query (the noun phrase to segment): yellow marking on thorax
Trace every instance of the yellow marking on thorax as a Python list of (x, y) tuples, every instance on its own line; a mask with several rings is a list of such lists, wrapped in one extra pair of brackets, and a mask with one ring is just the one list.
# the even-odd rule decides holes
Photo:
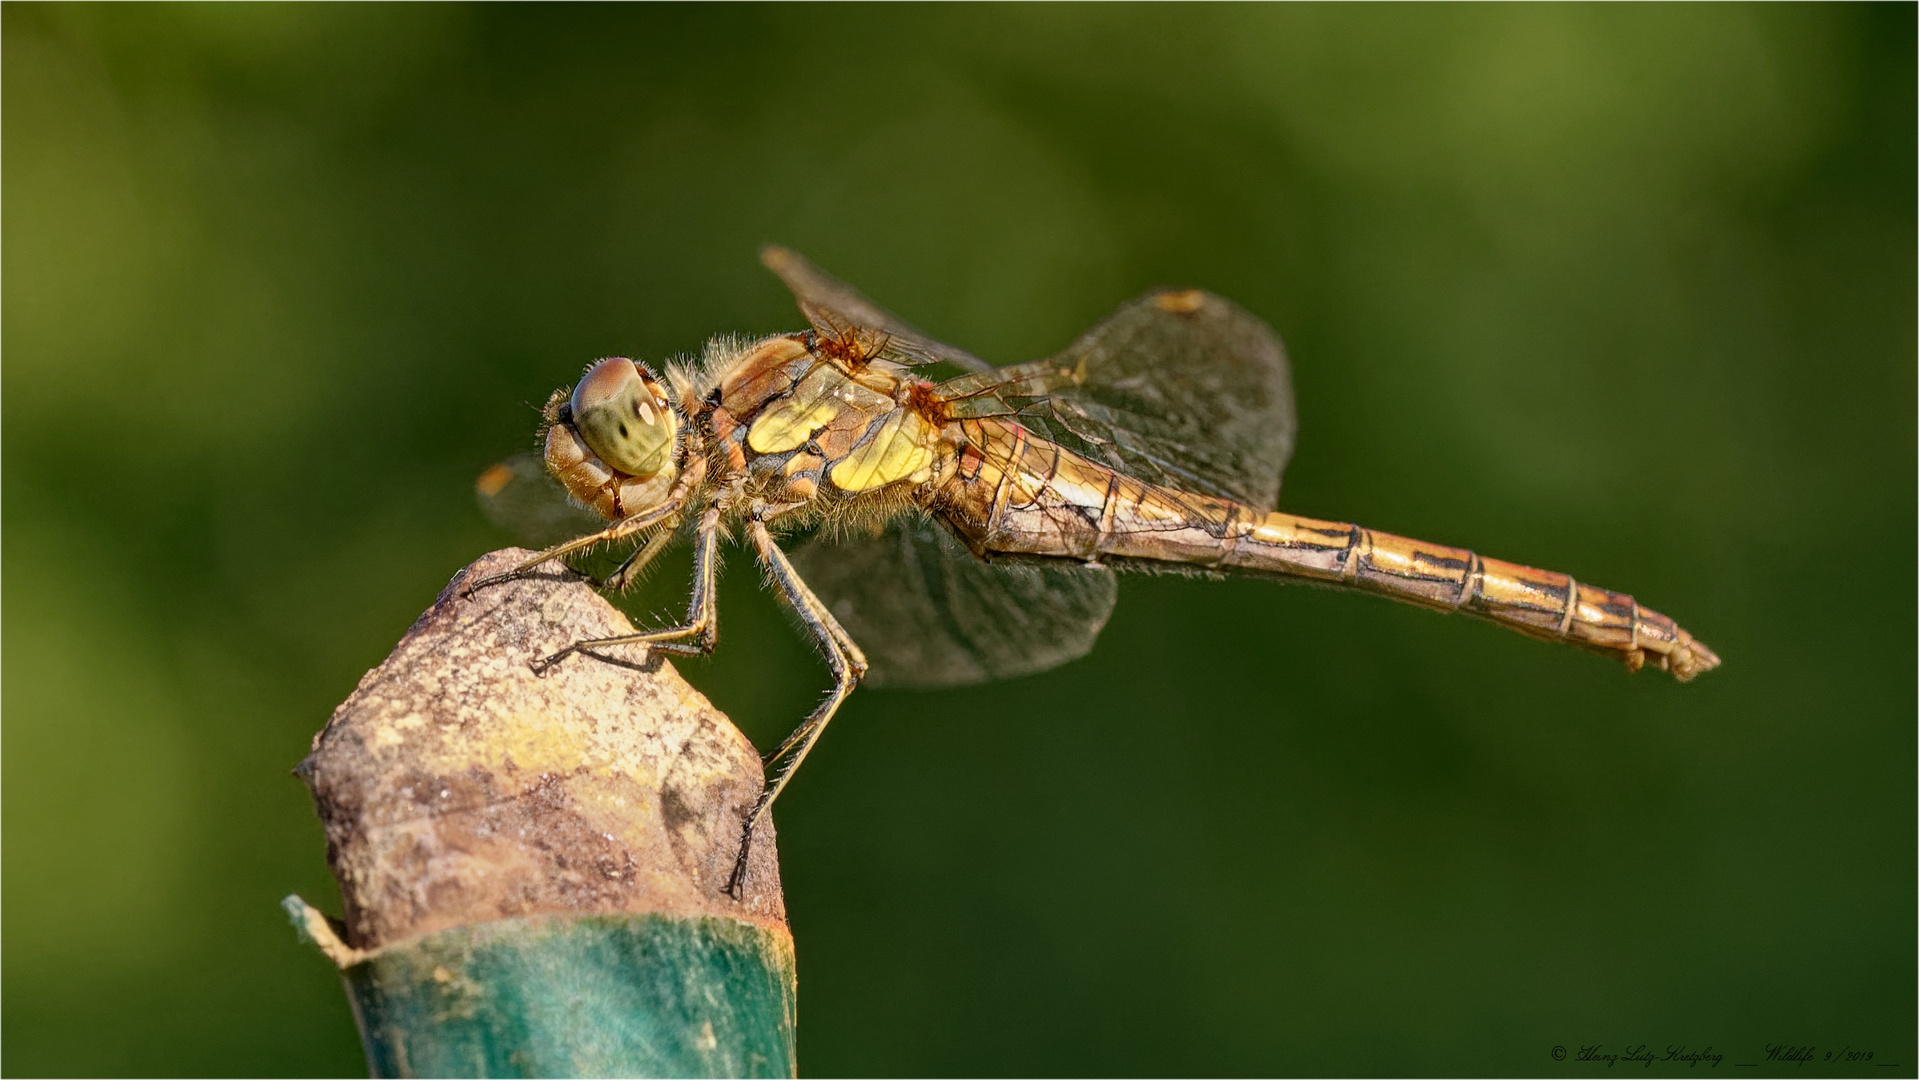
[(755, 420), (748, 434), (748, 445), (757, 453), (778, 453), (795, 449), (805, 444), (815, 432), (832, 420), (839, 410), (837, 404), (830, 400), (805, 402), (790, 399)]
[(757, 453), (778, 453), (800, 448), (846, 408), (862, 411), (877, 411), (877, 407), (892, 404), (889, 398), (850, 380), (829, 364), (820, 364), (799, 381), (787, 398), (770, 407), (754, 420), (748, 434), (747, 443)]
[(863, 492), (897, 481), (913, 478), (932, 464), (933, 452), (929, 445), (935, 430), (911, 409), (899, 408), (887, 417), (873, 437), (835, 464), (828, 475), (834, 485), (847, 492)]

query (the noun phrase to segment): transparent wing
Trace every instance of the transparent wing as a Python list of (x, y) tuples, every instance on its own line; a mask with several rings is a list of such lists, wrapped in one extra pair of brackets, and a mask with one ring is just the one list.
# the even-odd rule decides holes
[(1265, 510), (1276, 506), (1282, 474), (1293, 448), (1297, 426), (1289, 370), (1280, 337), (1259, 318), (1214, 294), (1193, 290), (1151, 294), (1125, 305), (1054, 358), (951, 379), (939, 387), (958, 416), (1010, 415), (1035, 433), (1139, 479), (1179, 489), (1231, 498)]
[(573, 502), (537, 454), (519, 454), (486, 469), (476, 481), (476, 496), (486, 518), (511, 532), (522, 544), (538, 549), (603, 528), (606, 523), (595, 514)]
[(867, 655), (869, 685), (923, 688), (964, 685), (1040, 672), (1088, 653), (1114, 607), (1117, 588), (1112, 571), (1070, 564), (985, 563), (974, 556), (942, 526), (922, 514), (909, 513), (894, 519), (880, 535), (833, 538), (819, 535), (791, 553), (795, 566)]
[[(941, 384), (938, 391), (957, 416), (1011, 416), (1038, 434), (1135, 477), (1182, 490), (1218, 495), (1266, 509), (1276, 506), (1282, 474), (1294, 445), (1296, 423), (1289, 368), (1278, 335), (1262, 321), (1222, 298), (1199, 291), (1154, 293), (1122, 307), (1054, 358), (1000, 369), (981, 369)], [(896, 519), (878, 538), (814, 539), (793, 555), (801, 571), (868, 654), (873, 684), (922, 687), (960, 685), (1045, 670), (1088, 652), (1110, 613), (1117, 589), (1111, 572), (1068, 563), (982, 563), (938, 523), (918, 514)]]
[(788, 286), (805, 316), (817, 329), (839, 340), (854, 341), (872, 337), (881, 356), (909, 365), (946, 362), (974, 372), (991, 372), (993, 366), (965, 351), (936, 341), (872, 302), (850, 286), (817, 268), (802, 256), (786, 248), (768, 244), (760, 250), (761, 261)]

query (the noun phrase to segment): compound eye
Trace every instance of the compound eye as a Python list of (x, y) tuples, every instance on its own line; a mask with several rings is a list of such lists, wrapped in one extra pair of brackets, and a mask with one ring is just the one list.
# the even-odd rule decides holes
[(629, 384), (638, 382), (641, 377), (636, 365), (628, 358), (614, 357), (600, 361), (591, 368), (575, 387), (571, 400), (572, 411), (577, 414), (607, 405), (627, 392)]
[(627, 358), (611, 358), (596, 364), (576, 386), (571, 399), (573, 423), (590, 448), (606, 463), (626, 474), (643, 478), (655, 474), (668, 463), (677, 423), (662, 391)]

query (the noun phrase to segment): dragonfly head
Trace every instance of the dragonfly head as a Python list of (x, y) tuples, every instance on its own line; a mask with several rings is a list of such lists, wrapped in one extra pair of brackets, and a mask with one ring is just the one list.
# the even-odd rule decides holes
[(656, 507), (667, 498), (678, 476), (677, 444), (681, 419), (662, 384), (647, 369), (626, 358), (609, 358), (594, 365), (569, 394), (558, 390), (545, 408), (545, 458), (548, 469), (575, 499), (612, 521)]
[(595, 364), (574, 388), (570, 400), (570, 423), (593, 453), (614, 469), (638, 479), (650, 478), (671, 464), (679, 424), (664, 387), (632, 360), (615, 356)]

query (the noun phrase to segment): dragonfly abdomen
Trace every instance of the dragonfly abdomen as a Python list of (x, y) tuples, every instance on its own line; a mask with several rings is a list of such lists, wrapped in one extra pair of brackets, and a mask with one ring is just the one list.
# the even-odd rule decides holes
[(1042, 556), (1090, 561), (1136, 560), (1302, 579), (1386, 596), (1442, 611), (1461, 611), (1542, 639), (1561, 641), (1622, 660), (1633, 669), (1650, 662), (1684, 681), (1720, 662), (1712, 652), (1665, 616), (1639, 605), (1631, 596), (1577, 582), (1570, 576), (1480, 556), (1470, 550), (1428, 543), (1352, 525), (1265, 511), (1229, 500), (1145, 483), (1029, 434), (1017, 425), (989, 420), (960, 421), (965, 444), (957, 474), (942, 493), (944, 515), (979, 552)]
[(1504, 625), (1533, 637), (1567, 643), (1621, 660), (1634, 670), (1649, 661), (1683, 681), (1719, 664), (1719, 658), (1666, 616), (1638, 604), (1632, 596), (1580, 582), (1568, 575), (1481, 556), (1470, 550), (1429, 543), (1348, 524), (1327, 522), (1276, 512), (1259, 515), (1253, 521), (1223, 538), (1221, 567), (1306, 577), (1446, 611), (1458, 611)]

